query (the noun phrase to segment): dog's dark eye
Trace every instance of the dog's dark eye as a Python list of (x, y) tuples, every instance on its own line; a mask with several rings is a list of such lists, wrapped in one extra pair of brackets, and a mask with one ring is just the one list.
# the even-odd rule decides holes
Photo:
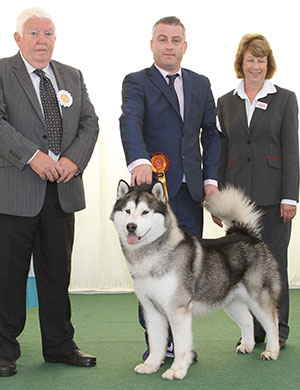
[(130, 210), (128, 209), (127, 209), (124, 211), (128, 214), (130, 214)]
[(142, 213), (142, 215), (146, 215), (150, 212), (148, 210), (144, 210)]

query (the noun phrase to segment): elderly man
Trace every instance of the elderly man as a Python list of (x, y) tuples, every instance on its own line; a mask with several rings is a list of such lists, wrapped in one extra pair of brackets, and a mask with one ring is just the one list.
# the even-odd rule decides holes
[(0, 263), (0, 376), (9, 376), (17, 373), (16, 362), (21, 353), (17, 338), (24, 328), (26, 283), (30, 260), (33, 251), (39, 302), (39, 311), (42, 339), (43, 355), (46, 362), (56, 363), (60, 362), (77, 366), (89, 367), (96, 365), (96, 358), (80, 351), (73, 339), (74, 329), (70, 319), (71, 313), (68, 291), (74, 230), (74, 212), (83, 209), (85, 205), (82, 175), (92, 154), (98, 135), (98, 119), (91, 103), (80, 71), (73, 68), (51, 60), (56, 38), (54, 25), (49, 15), (43, 10), (34, 8), (24, 11), (17, 20), (17, 32), (13, 35), (20, 50), (16, 56), (0, 60), (0, 247), (1, 254)]

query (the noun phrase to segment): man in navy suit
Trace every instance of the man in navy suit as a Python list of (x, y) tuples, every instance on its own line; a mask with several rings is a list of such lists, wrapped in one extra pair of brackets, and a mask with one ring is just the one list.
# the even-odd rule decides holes
[[(152, 154), (159, 152), (166, 154), (170, 161), (170, 167), (166, 174), (166, 180), (170, 204), (183, 228), (188, 232), (199, 237), (202, 237), (203, 213), (201, 203), (205, 195), (209, 196), (212, 191), (218, 191), (217, 185), (220, 150), (220, 135), (216, 127), (216, 110), (209, 80), (205, 77), (186, 69), (181, 68), (181, 62), (187, 48), (187, 43), (185, 39), (185, 28), (179, 19), (175, 17), (166, 17), (158, 21), (153, 28), (151, 44), (154, 60), (152, 67), (128, 75), (124, 78), (122, 93), (122, 114), (120, 118), (120, 125), (122, 141), (128, 167), (131, 173), (131, 185), (139, 185), (145, 183), (151, 184), (153, 178), (150, 159)], [(177, 75), (173, 84), (172, 75)], [(172, 89), (172, 83), (176, 93)]]

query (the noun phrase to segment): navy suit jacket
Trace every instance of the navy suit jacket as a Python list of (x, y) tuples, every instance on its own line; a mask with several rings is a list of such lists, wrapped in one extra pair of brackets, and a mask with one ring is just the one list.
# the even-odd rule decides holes
[[(176, 100), (164, 78), (154, 64), (152, 67), (126, 76), (123, 82), (122, 95), (122, 114), (120, 118), (121, 136), (127, 164), (141, 158), (149, 159), (153, 153), (162, 152), (170, 158), (170, 167), (166, 175), (169, 197), (175, 196), (181, 186), (183, 174), (185, 174), (188, 187), (193, 199), (199, 202), (203, 200), (204, 192), (203, 180), (208, 179), (218, 180), (218, 173), (220, 150), (220, 135), (216, 127), (216, 112), (214, 100), (208, 78), (183, 68), (182, 73), (184, 93), (184, 121), (182, 121)], [(202, 154), (199, 139), (201, 133)]]

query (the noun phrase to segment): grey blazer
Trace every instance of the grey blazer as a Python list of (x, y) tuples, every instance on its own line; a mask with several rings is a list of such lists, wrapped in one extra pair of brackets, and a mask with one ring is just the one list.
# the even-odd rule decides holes
[[(0, 213), (21, 216), (36, 216), (43, 206), (46, 188), (46, 181), (42, 181), (27, 163), (37, 149), (48, 154), (47, 131), (41, 108), (29, 75), (19, 53), (13, 57), (0, 60)], [(58, 184), (59, 201), (64, 212), (70, 213), (84, 208), (85, 204), (82, 174), (92, 154), (98, 135), (98, 120), (93, 107), (89, 99), (82, 75), (78, 70), (51, 60), (51, 65), (55, 75), (59, 89), (66, 90), (72, 94), (73, 102), (70, 107), (62, 107), (63, 127), (62, 149), (61, 156), (67, 157), (77, 164), (81, 173), (66, 184)]]
[(298, 138), (298, 109), (296, 97), (294, 93), (276, 86), (277, 92), (259, 100), (266, 104), (262, 106), (267, 109), (255, 108), (249, 129), (247, 122), (245, 103), (238, 95), (234, 95), (232, 91), (218, 99), (217, 109), (219, 121), (224, 135), (222, 143), (220, 183), (230, 183), (242, 187), (251, 198), (260, 206), (279, 204), (282, 199), (290, 199), (298, 201), (299, 185), (299, 161)]

